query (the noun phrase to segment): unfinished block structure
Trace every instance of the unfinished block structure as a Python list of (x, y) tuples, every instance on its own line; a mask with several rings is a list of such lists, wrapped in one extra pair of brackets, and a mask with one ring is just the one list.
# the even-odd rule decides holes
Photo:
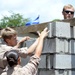
[[(36, 39), (38, 36), (36, 32), (36, 31), (40, 31), (41, 32), (45, 27), (49, 27), (48, 28), (50, 31), (47, 38), (45, 38), (43, 47), (43, 51), (41, 56), (41, 60), (38, 68), (38, 72), (37, 75), (75, 75), (75, 25), (74, 27), (75, 23), (71, 21), (75, 21), (75, 19), (72, 20), (70, 21), (71, 20), (67, 21), (59, 21), (53, 22), (43, 23), (38, 25), (34, 25), (27, 27), (14, 28), (17, 30), (19, 36), (18, 39), (22, 38), (23, 36), (27, 36), (27, 35), (31, 37), (32, 37), (32, 39), (24, 42), (21, 47), (26, 47), (24, 46), (28, 47), (32, 44), (33, 44)], [(22, 66), (26, 64), (28, 62), (29, 58), (29, 57), (25, 59), (23, 58), (22, 57), (22, 62), (21, 64)], [(20, 31), (21, 30), (23, 31)]]

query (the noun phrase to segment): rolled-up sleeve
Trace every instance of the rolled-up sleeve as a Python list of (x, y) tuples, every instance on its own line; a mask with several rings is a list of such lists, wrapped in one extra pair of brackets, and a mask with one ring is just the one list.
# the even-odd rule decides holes
[(21, 57), (26, 58), (28, 54), (28, 48), (26, 47), (22, 48), (17, 49), (18, 52)]
[(5, 67), (7, 64), (6, 58), (4, 56), (6, 52), (12, 50), (16, 50), (19, 54), (21, 57), (26, 58), (28, 54), (28, 50), (27, 52), (28, 48), (27, 47), (21, 48), (17, 48), (5, 45), (1, 45), (0, 48), (0, 67), (5, 68)]
[(39, 63), (40, 59), (39, 57), (38, 59), (38, 57), (34, 55), (34, 56), (31, 57), (30, 60), (27, 65), (22, 68), (22, 71), (27, 73), (29, 75), (36, 75)]
[(29, 63), (32, 63), (36, 66), (39, 64), (40, 58), (34, 55), (34, 56), (31, 57)]
[(17, 48), (5, 45), (2, 45), (1, 47), (3, 51), (2, 52), (4, 51), (4, 53), (11, 50), (16, 50), (19, 54), (21, 57), (26, 58), (28, 54), (28, 48), (26, 47), (21, 48)]
[[(15, 75), (19, 74), (20, 75), (36, 75), (37, 73), (38, 66), (39, 64), (40, 58), (38, 58), (38, 57), (34, 55), (34, 56), (31, 57), (29, 62), (28, 63), (28, 64), (23, 67), (21, 67), (18, 65), (14, 68), (14, 70), (12, 74)], [(11, 73), (11, 70), (10, 72), (11, 69), (9, 69), (9, 73)], [(13, 69), (12, 69), (12, 70), (13, 70)]]

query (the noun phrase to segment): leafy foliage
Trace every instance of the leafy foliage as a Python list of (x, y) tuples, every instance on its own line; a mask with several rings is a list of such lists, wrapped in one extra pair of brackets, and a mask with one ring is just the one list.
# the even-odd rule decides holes
[(13, 14), (9, 17), (5, 16), (0, 20), (0, 28), (4, 28), (8, 26), (10, 27), (23, 26), (27, 23), (26, 22), (30, 21), (28, 20), (30, 19), (26, 18), (24, 20), (23, 15), (21, 15), (18, 13), (19, 14), (11, 13)]
[(55, 19), (53, 20), (51, 21), (53, 22), (60, 21), (60, 19)]

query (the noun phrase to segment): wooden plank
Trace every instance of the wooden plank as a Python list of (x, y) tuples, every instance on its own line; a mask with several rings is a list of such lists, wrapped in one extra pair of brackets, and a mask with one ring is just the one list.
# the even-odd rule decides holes
[(41, 32), (44, 28), (48, 26), (49, 22), (45, 23), (42, 23), (37, 25), (25, 26), (18, 27), (14, 28), (18, 33), (18, 35), (23, 35), (29, 33), (35, 34), (36, 36), (36, 31), (40, 31)]

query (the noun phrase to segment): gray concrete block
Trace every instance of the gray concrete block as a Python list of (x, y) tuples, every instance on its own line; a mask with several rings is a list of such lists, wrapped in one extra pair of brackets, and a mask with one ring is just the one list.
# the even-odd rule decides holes
[(71, 32), (71, 38), (75, 39), (75, 26), (71, 26), (70, 28)]
[(63, 54), (55, 54), (54, 57), (54, 68), (57, 69), (71, 69), (72, 68), (71, 65), (71, 55)]
[(75, 71), (71, 70), (55, 70), (55, 75), (75, 75)]
[(74, 69), (75, 69), (75, 55), (71, 55), (71, 68)]
[(34, 37), (33, 39), (31, 39), (27, 41), (25, 41), (25, 45), (26, 47), (30, 47), (36, 40)]
[[(25, 40), (22, 44), (21, 42), (20, 49), (22, 47), (26, 47), (25, 41), (26, 42)], [(17, 39), (19, 41), (24, 37), (22, 37), (18, 36)]]
[[(29, 47), (35, 42), (36, 38), (32, 38), (28, 40), (23, 42), (20, 47)], [(19, 42), (23, 37), (18, 37), (19, 38), (17, 38)]]
[(54, 64), (54, 54), (47, 54), (47, 62), (46, 60), (47, 64), (47, 69), (50, 69), (48, 70), (53, 69), (54, 65), (53, 62)]
[(68, 40), (66, 39), (53, 38), (49, 39), (51, 38), (46, 38), (48, 39), (45, 39), (43, 48), (43, 52), (41, 53), (68, 53)]
[(41, 59), (40, 63), (38, 67), (40, 70), (40, 68), (43, 69), (52, 69), (54, 64), (53, 65), (54, 59), (54, 54), (43, 54), (45, 55), (41, 55)]
[(71, 38), (74, 38), (74, 26), (71, 26), (70, 29)]
[(47, 60), (46, 62), (47, 58), (46, 60), (46, 55), (41, 55), (41, 58), (38, 68), (46, 68), (46, 66)]
[(75, 39), (75, 26), (73, 26), (73, 33)]
[(45, 69), (42, 69), (38, 70), (38, 75), (55, 75), (55, 74), (54, 70), (49, 70)]
[(74, 54), (75, 54), (75, 39), (70, 39), (69, 42), (69, 53)]
[(38, 75), (75, 75), (75, 70), (56, 70), (52, 69), (52, 70), (45, 69), (41, 69), (39, 70), (38, 71)]
[(49, 23), (48, 26), (49, 34), (48, 32), (48, 37), (53, 37), (52, 34), (52, 23)]
[(53, 54), (43, 54), (45, 55), (41, 55), (41, 59), (40, 63), (38, 67), (40, 70), (40, 68), (43, 69), (52, 69), (53, 67), (53, 62), (54, 64), (53, 60), (54, 56)]
[(52, 69), (54, 66), (53, 62), (54, 64), (54, 54), (43, 54), (45, 55), (41, 55), (41, 59), (40, 63), (38, 67), (40, 70), (40, 68), (43, 69)]
[[(50, 31), (51, 35), (50, 33), (48, 37), (52, 37), (50, 36), (54, 37), (58, 37), (67, 38), (71, 38), (70, 29), (70, 23), (62, 22), (53, 22), (49, 25), (51, 26), (48, 26), (49, 29), (51, 29), (52, 33)], [(50, 27), (51, 28), (49, 28), (49, 27)]]
[(75, 69), (75, 55), (62, 54), (55, 54), (54, 57), (54, 68), (57, 69)]
[(70, 70), (70, 75), (75, 75), (75, 70), (71, 71)]

